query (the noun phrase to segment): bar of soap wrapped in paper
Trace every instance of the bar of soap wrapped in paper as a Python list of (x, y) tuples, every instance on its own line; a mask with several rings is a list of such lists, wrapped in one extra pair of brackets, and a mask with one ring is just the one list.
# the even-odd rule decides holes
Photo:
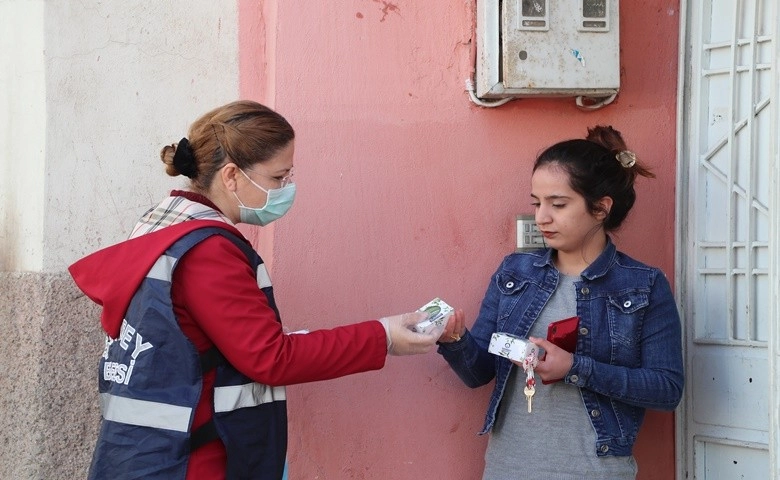
[(426, 333), (436, 332), (440, 335), (446, 326), (446, 322), (453, 311), (453, 308), (441, 299), (437, 297), (421, 307), (418, 311), (429, 314), (427, 318), (414, 326), (412, 330), (419, 333)]
[(528, 355), (539, 355), (539, 347), (527, 339), (512, 334), (501, 332), (497, 332), (492, 334), (488, 352), (512, 360), (522, 362)]

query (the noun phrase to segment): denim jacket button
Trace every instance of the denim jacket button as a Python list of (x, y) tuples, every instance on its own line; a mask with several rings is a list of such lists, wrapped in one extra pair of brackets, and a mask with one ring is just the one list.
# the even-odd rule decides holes
[(510, 281), (508, 281), (505, 285), (506, 288), (510, 289), (514, 287), (514, 282)]
[(584, 287), (581, 289), (581, 293), (584, 295), (588, 295), (590, 292), (589, 288), (588, 287)]
[(576, 383), (578, 380), (578, 376), (576, 375), (571, 375), (569, 378), (570, 382), (572, 383)]
[(603, 453), (607, 453), (609, 449), (608, 445), (603, 445), (600, 447), (600, 451)]
[(630, 300), (626, 300), (623, 305), (625, 309), (626, 308), (629, 308), (631, 306), (632, 302)]
[(579, 331), (580, 335), (584, 335), (582, 336), (588, 335), (589, 331), (588, 328), (584, 327), (583, 327), (579, 329)]
[(600, 416), (600, 411), (597, 409), (595, 409), (590, 412), (590, 413), (592, 417), (596, 418)]

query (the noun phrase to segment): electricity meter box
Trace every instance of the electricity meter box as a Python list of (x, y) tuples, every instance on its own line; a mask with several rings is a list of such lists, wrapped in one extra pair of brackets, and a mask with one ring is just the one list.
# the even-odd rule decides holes
[(599, 98), (617, 94), (620, 86), (618, 0), (477, 0), (477, 39), (476, 96), (484, 99), (514, 97), (543, 96), (577, 96)]

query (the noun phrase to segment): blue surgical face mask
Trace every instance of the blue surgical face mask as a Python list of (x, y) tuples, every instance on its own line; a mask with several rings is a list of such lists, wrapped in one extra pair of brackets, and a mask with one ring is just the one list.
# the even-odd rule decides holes
[(239, 171), (256, 187), (266, 193), (267, 197), (266, 204), (260, 208), (253, 208), (245, 206), (234, 191), (233, 193), (239, 203), (240, 221), (243, 223), (264, 226), (283, 216), (289, 210), (293, 203), (296, 191), (296, 187), (294, 183), (290, 183), (280, 188), (267, 190), (253, 181), (243, 170)]

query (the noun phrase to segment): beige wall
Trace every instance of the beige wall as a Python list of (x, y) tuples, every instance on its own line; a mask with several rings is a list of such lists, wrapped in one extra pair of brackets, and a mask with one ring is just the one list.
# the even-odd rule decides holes
[(97, 357), (102, 351), (103, 337), (95, 320), (99, 315), (99, 310), (77, 291), (69, 276), (64, 274), (0, 273), (0, 321), (4, 332), (0, 339), (0, 392), (0, 422), (3, 426), (0, 434), (3, 450), (0, 460), (0, 479), (70, 479), (85, 478), (96, 436), (99, 419), (96, 392)]
[(98, 309), (76, 289), (64, 269), (79, 257), (125, 238), (138, 216), (181, 181), (165, 177), (158, 153), (162, 145), (178, 141), (197, 114), (238, 97), (237, 5), (231, 0), (200, 2), (149, 2), (138, 0), (107, 2), (7, 0), (0, 2), (0, 108), (0, 324), (4, 333), (0, 338), (0, 414), (2, 454), (0, 458), (0, 479), (84, 479), (96, 436), (98, 422), (96, 376), (97, 360), (103, 345)]

